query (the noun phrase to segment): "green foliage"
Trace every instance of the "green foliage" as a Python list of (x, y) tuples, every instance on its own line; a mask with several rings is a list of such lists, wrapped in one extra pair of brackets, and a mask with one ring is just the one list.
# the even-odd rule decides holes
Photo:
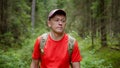
[[(7, 45), (12, 43), (10, 42), (14, 42), (14, 40), (13, 36), (11, 32), (8, 32), (2, 35), (0, 35), (0, 37), (4, 40), (0, 40), (0, 44), (3, 45), (1, 44), (6, 44)], [(7, 43), (5, 42), (8, 41)]]
[(119, 45), (119, 39), (118, 41), (119, 35), (118, 38), (115, 37), (111, 35), (107, 35), (108, 45), (111, 46)]
[(118, 68), (119, 64), (120, 59), (119, 61), (120, 56), (119, 49), (118, 51), (113, 49), (111, 49), (111, 46), (118, 44), (118, 41), (115, 37), (111, 38), (111, 36), (108, 36), (108, 43), (110, 47), (104, 47), (106, 48), (101, 47), (101, 46), (100, 42), (101, 44), (100, 38), (98, 33), (97, 33), (95, 38), (94, 39), (94, 45), (92, 45), (92, 43), (91, 36), (88, 35), (87, 37), (83, 38), (80, 37), (75, 31), (71, 31), (69, 34), (75, 37), (78, 41), (80, 50), (81, 50), (81, 54), (83, 59), (81, 62), (81, 68)]
[(26, 39), (26, 41), (22, 44), (27, 46), (23, 46), (21, 49), (17, 50), (13, 50), (13, 48), (8, 48), (10, 49), (6, 52), (5, 52), (2, 50), (0, 50), (0, 59), (1, 57), (0, 64), (0, 68), (29, 68), (31, 61), (31, 55), (33, 47), (33, 43), (34, 41), (30, 39)]
[(47, 9), (45, 8), (45, 4), (39, 0), (36, 2), (36, 9), (35, 22), (35, 28), (37, 28), (41, 29), (46, 27), (46, 22), (47, 18), (46, 13), (47, 15)]
[[(7, 19), (6, 17), (7, 21), (6, 23), (8, 23), (4, 25), (6, 25), (8, 29), (6, 30), (4, 30), (4, 32), (0, 34), (0, 39), (1, 37), (0, 41), (1, 39), (0, 44), (4, 46), (6, 46), (4, 47), (11, 46), (20, 45), (23, 39), (20, 37), (25, 36), (23, 37), (28, 36), (26, 35), (30, 32), (28, 30), (30, 26), (29, 21), (30, 23), (30, 13), (29, 15), (30, 11), (30, 6), (28, 4), (29, 2), (21, 0), (19, 1), (14, 0), (10, 1), (7, 1), (8, 5), (5, 6), (9, 7), (6, 9), (8, 10), (7, 15)], [(6, 28), (5, 26), (4, 28)], [(4, 9), (3, 10), (4, 12)], [(3, 22), (4, 24), (4, 21)]]
[(96, 1), (92, 3), (91, 9), (93, 12), (92, 17), (95, 18), (98, 16), (98, 11), (99, 3), (100, 2)]
[[(104, 62), (105, 64), (105, 59), (99, 59), (99, 58), (94, 56), (91, 54), (92, 55), (87, 54), (87, 55), (84, 56), (89, 56), (84, 58), (83, 59), (81, 63), (81, 68), (113, 68), (111, 64), (107, 65), (103, 65)], [(93, 57), (94, 57), (94, 58), (93, 59)]]
[(56, 2), (58, 8), (64, 8), (66, 1), (67, 0), (57, 0), (57, 4)]
[(99, 36), (95, 38), (94, 39), (94, 47), (91, 42), (92, 42), (91, 38), (92, 37), (88, 36), (85, 38), (84, 39), (80, 37), (79, 36), (76, 32), (72, 31), (72, 33), (68, 33), (73, 36), (77, 39), (79, 43), (79, 47), (81, 52), (82, 58), (83, 58), (81, 62), (81, 68), (117, 68), (115, 67), (120, 65), (119, 64), (120, 59), (119, 61), (120, 55), (119, 51), (117, 51), (108, 47), (102, 48), (100, 44), (100, 40)]
[(111, 64), (113, 68), (119, 68), (119, 63), (120, 59), (119, 61), (120, 56), (120, 52), (116, 50), (106, 47), (103, 47), (105, 48), (101, 48), (96, 54), (96, 58), (97, 57), (107, 60), (103, 63), (103, 65), (107, 65)]
[[(39, 35), (47, 31), (44, 29), (39, 30), (39, 29), (34, 30), (36, 31), (35, 34), (30, 34), (30, 37), (25, 39), (22, 43), (21, 42), (22, 47), (12, 48), (10, 48), (6, 50), (2, 48), (0, 50), (0, 59), (1, 57), (0, 62), (0, 68), (30, 68), (30, 64), (32, 59), (31, 56), (32, 58), (32, 53), (35, 40)], [(16, 46), (15, 43), (14, 45)]]

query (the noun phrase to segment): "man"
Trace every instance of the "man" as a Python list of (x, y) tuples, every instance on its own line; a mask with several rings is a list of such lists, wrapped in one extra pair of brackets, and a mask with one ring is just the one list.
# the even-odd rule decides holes
[(36, 42), (35, 43), (33, 52), (32, 57), (32, 59), (31, 68), (39, 68), (40, 65), (40, 68), (70, 68), (70, 62), (73, 68), (80, 68), (80, 62), (82, 58), (81, 57), (80, 52), (79, 50), (77, 41), (74, 42), (71, 57), (68, 51), (68, 39), (69, 41), (68, 37), (68, 33), (67, 35), (64, 30), (65, 30), (66, 22), (66, 12), (60, 9), (56, 9), (54, 10), (53, 10), (49, 13), (48, 18), (48, 19), (47, 23), (49, 28), (51, 29), (47, 36), (47, 41), (45, 43), (43, 50), (40, 49), (41, 44), (40, 40), (41, 42), (41, 36), (37, 38)]

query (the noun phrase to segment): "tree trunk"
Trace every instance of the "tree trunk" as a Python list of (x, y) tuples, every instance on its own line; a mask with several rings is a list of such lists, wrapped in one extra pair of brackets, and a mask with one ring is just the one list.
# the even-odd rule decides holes
[(34, 31), (35, 19), (35, 0), (32, 0), (32, 9), (31, 16), (31, 20), (32, 32)]
[(101, 45), (103, 46), (107, 46), (107, 40), (106, 35), (107, 37), (106, 31), (106, 27), (105, 14), (105, 7), (104, 0), (100, 0), (100, 18), (101, 30)]
[[(112, 25), (114, 37), (118, 40), (120, 40), (120, 35), (119, 37), (120, 31), (120, 27), (119, 29), (120, 25), (120, 11), (119, 13), (120, 9), (120, 0), (112, 0), (112, 21), (113, 25)], [(120, 41), (118, 41), (118, 45), (120, 45)]]
[(7, 16), (8, 18), (7, 14), (8, 16), (7, 12), (8, 8), (7, 7), (8, 3), (7, 5), (7, 0), (0, 0), (0, 34), (5, 34), (3, 33), (7, 32), (8, 25), (7, 22)]

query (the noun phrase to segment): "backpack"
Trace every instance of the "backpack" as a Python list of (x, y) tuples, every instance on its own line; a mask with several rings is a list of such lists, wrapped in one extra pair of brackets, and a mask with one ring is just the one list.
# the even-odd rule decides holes
[[(71, 37), (73, 36), (68, 35), (68, 51), (71, 59), (71, 57), (72, 53), (75, 41), (75, 38)], [(44, 47), (48, 37), (48, 33), (43, 33), (45, 34), (41, 35), (40, 46), (40, 50), (43, 55), (44, 52)]]

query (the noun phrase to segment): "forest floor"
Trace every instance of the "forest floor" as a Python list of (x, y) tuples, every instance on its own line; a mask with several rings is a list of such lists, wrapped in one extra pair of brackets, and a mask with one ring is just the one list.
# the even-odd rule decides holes
[(96, 57), (99, 57), (101, 59), (105, 59), (106, 60), (104, 64), (104, 65), (111, 64), (113, 68), (120, 68), (120, 50), (113, 49), (109, 47), (105, 47), (101, 48), (97, 53), (96, 51)]
[(81, 63), (83, 64), (83, 67), (81, 68), (120, 68), (120, 50), (113, 49), (109, 47), (103, 47), (97, 50), (95, 50), (93, 49), (94, 50), (89, 49), (85, 50), (82, 50), (83, 60)]

